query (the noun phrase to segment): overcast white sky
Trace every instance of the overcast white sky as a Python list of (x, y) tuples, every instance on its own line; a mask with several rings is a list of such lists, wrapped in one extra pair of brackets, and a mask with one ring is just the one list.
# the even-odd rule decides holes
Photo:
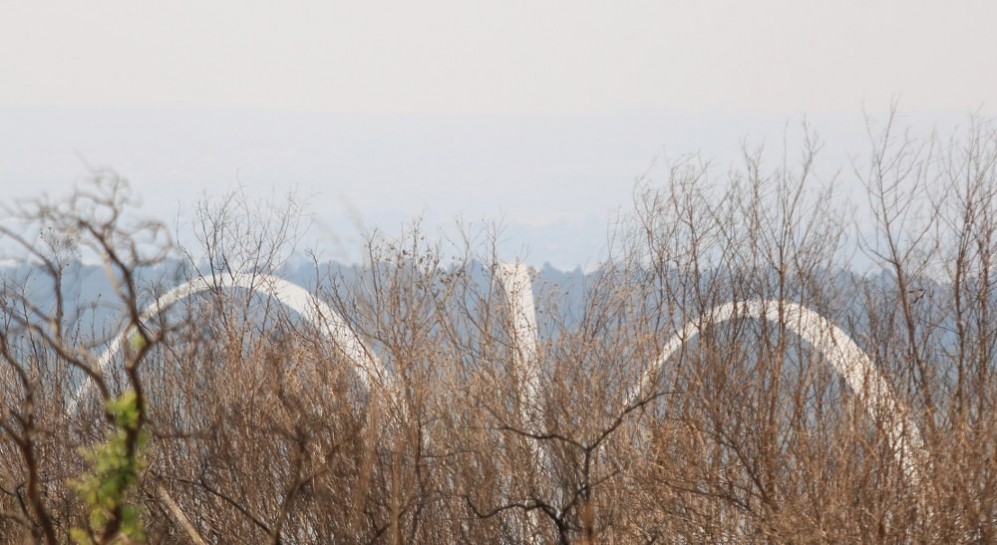
[(925, 1), (812, 1), (808, 0), (551, 2), (250, 2), (0, 1), (0, 187), (10, 194), (66, 188), (87, 174), (80, 157), (93, 164), (114, 167), (132, 180), (154, 214), (173, 217), (177, 202), (189, 204), (203, 188), (241, 183), (262, 195), (295, 184), (311, 195), (317, 218), (331, 229), (345, 229), (339, 217), (357, 212), (367, 228), (421, 214), (442, 222), (460, 213), (470, 220), (504, 217), (539, 263), (547, 252), (561, 267), (590, 260), (582, 247), (596, 242), (612, 209), (628, 206), (632, 181), (659, 155), (704, 151), (722, 156), (748, 136), (765, 143), (805, 112), (844, 149), (861, 133), (862, 111), (883, 111), (898, 96), (902, 109), (929, 119), (997, 111), (997, 2), (981, 0)]

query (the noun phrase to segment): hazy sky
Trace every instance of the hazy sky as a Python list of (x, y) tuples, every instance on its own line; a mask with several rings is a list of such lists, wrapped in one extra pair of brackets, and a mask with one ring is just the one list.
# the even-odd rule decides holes
[(204, 107), (341, 112), (581, 113), (641, 109), (803, 112), (854, 111), (865, 101), (876, 106), (901, 93), (906, 109), (970, 111), (984, 104), (997, 108), (997, 4), (991, 0), (931, 2), (922, 0), (872, 1), (779, 0), (679, 1), (470, 2), (466, 1), (370, 2), (133, 1), (39, 2), (3, 0), (0, 21), (0, 104)]
[(862, 132), (862, 111), (883, 111), (898, 97), (903, 110), (941, 116), (997, 112), (997, 1), (754, 1), (477, 2), (455, 1), (383, 2), (36, 2), (0, 0), (0, 186), (8, 194), (65, 188), (87, 175), (83, 162), (116, 168), (131, 179), (155, 214), (174, 215), (177, 202), (189, 204), (203, 188), (241, 183), (261, 195), (296, 184), (313, 197), (316, 216), (331, 229), (343, 229), (342, 216), (367, 228), (421, 214), (442, 222), (459, 214), (470, 220), (504, 218), (539, 262), (547, 251), (562, 265), (589, 260), (581, 247), (598, 242), (611, 211), (628, 205), (633, 181), (659, 154), (704, 151), (722, 156), (748, 137), (767, 144), (803, 113), (818, 121), (817, 128), (841, 137), (841, 155)]

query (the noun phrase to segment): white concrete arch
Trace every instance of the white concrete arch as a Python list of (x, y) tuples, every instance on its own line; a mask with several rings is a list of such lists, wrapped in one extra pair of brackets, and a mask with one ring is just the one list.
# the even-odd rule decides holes
[(539, 404), (540, 382), (540, 370), (538, 356), (538, 343), (539, 337), (532, 285), (528, 267), (518, 263), (500, 263), (496, 265), (494, 280), (502, 285), (509, 307), (514, 347), (515, 367), (520, 387), (520, 416), (525, 424), (536, 423), (541, 409)]
[[(539, 332), (529, 269), (524, 263), (496, 263), (492, 281), (500, 285), (507, 301), (512, 329), (514, 367), (519, 389), (519, 414), (522, 425), (529, 431), (539, 431), (543, 408), (540, 403), (541, 374), (539, 358)], [(540, 478), (544, 478), (550, 465), (546, 450), (537, 441), (530, 441), (529, 445), (533, 462)], [(539, 543), (539, 537), (542, 533), (543, 522), (541, 512), (534, 510), (529, 515), (527, 528), (523, 528), (526, 543)], [(550, 482), (545, 480), (545, 485), (550, 486)]]
[[(916, 460), (923, 459), (923, 444), (916, 426), (904, 413), (889, 385), (866, 355), (845, 332), (817, 313), (800, 305), (769, 300), (752, 300), (720, 305), (691, 321), (664, 345), (658, 357), (642, 373), (637, 386), (626, 396), (628, 406), (647, 390), (664, 363), (680, 349), (685, 342), (700, 333), (700, 328), (738, 318), (761, 319), (778, 323), (782, 318), (790, 329), (827, 358), (828, 362), (858, 396), (870, 414), (888, 417), (888, 432), (896, 457), (913, 483), (920, 479)], [(392, 393), (390, 377), (374, 354), (340, 316), (330, 307), (299, 286), (275, 277), (264, 275), (236, 274), (212, 279), (198, 278), (171, 290), (144, 309), (140, 317), (143, 322), (190, 296), (213, 289), (247, 289), (270, 297), (299, 314), (332, 340), (355, 365), (361, 382), (369, 390), (373, 385)], [(520, 263), (508, 264), (496, 265), (495, 278), (503, 287), (512, 315), (513, 336), (524, 422), (535, 422), (539, 414), (540, 371), (538, 353), (538, 332), (532, 285), (528, 268)], [(105, 350), (97, 360), (97, 367), (102, 373), (133, 332), (127, 327)], [(71, 413), (94, 386), (90, 380), (85, 380), (76, 390), (69, 408)], [(538, 451), (538, 461), (543, 459)]]
[(782, 320), (792, 332), (798, 335), (826, 358), (833, 370), (843, 377), (849, 387), (859, 398), (871, 416), (886, 418), (890, 443), (897, 459), (909, 480), (914, 484), (920, 480), (918, 462), (924, 459), (924, 446), (917, 427), (894, 396), (891, 387), (863, 350), (855, 343), (847, 333), (816, 312), (798, 304), (768, 300), (750, 300), (744, 302), (723, 304), (713, 308), (698, 318), (688, 322), (683, 329), (666, 343), (657, 358), (641, 375), (638, 387), (628, 395), (627, 404), (631, 404), (649, 388), (654, 378), (668, 359), (680, 349), (684, 343), (700, 333), (701, 327), (717, 324), (738, 318), (758, 319), (778, 323)]
[[(784, 320), (788, 327), (827, 359), (833, 370), (843, 377), (851, 390), (857, 394), (871, 417), (882, 416), (888, 419), (889, 440), (898, 461), (911, 482), (919, 481), (918, 459), (924, 459), (923, 443), (917, 427), (903, 411), (886, 380), (861, 348), (842, 330), (819, 314), (798, 304), (768, 300), (752, 300), (739, 303), (727, 303), (713, 308), (700, 317), (690, 321), (664, 345), (656, 360), (644, 370), (635, 389), (631, 390), (626, 399), (627, 406), (633, 404), (638, 396), (645, 392), (666, 361), (680, 349), (682, 345), (700, 332), (700, 327), (724, 322), (737, 318), (761, 319), (776, 323)], [(531, 281), (527, 267), (517, 263), (496, 266), (497, 280), (502, 283), (509, 301), (521, 384), (521, 397), (526, 403), (521, 416), (528, 423), (539, 408), (540, 369), (537, 354), (538, 333)]]
[[(214, 289), (244, 289), (270, 297), (300, 315), (336, 344), (356, 367), (360, 381), (369, 391), (372, 385), (383, 387), (389, 386), (389, 377), (380, 362), (374, 354), (348, 325), (341, 316), (328, 305), (315, 297), (302, 287), (276, 277), (259, 274), (220, 275), (213, 278), (199, 277), (171, 290), (146, 307), (140, 315), (140, 321), (146, 322), (175, 304), (193, 295)], [(110, 343), (97, 359), (97, 369), (103, 373), (133, 332), (132, 328), (128, 327)], [(70, 403), (69, 412), (74, 413), (80, 401), (93, 390), (95, 384), (86, 378), (77, 388)]]

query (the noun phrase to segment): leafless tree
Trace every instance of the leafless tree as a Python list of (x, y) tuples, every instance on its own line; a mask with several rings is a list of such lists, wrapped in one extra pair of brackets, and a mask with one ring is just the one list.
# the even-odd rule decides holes
[[(130, 389), (139, 395), (141, 432), (125, 442), (137, 449), (143, 434), (145, 465), (126, 500), (142, 508), (145, 539), (153, 543), (471, 543), (990, 542), (997, 517), (997, 426), (994, 419), (995, 292), (992, 274), (997, 228), (997, 135), (990, 121), (973, 118), (967, 131), (948, 138), (914, 136), (893, 118), (872, 127), (870, 153), (849, 172), (823, 172), (820, 140), (806, 127), (798, 151), (775, 160), (762, 149), (725, 168), (692, 156), (650, 173), (636, 185), (634, 209), (617, 224), (607, 262), (567, 287), (535, 273), (529, 294), (535, 298), (536, 338), (526, 336), (493, 242), (485, 232), (445, 245), (415, 225), (396, 235), (370, 234), (365, 263), (339, 267), (315, 261), (308, 288), (314, 302), (361, 340), (363, 358), (341, 346), (308, 316), (285, 307), (266, 288), (302, 239), (301, 206), (292, 198), (270, 215), (240, 192), (196, 206), (192, 240), (173, 254), (161, 223), (132, 221), (126, 184), (108, 173), (66, 201), (43, 200), (6, 208), (0, 248), (23, 265), (5, 267), (0, 335), (0, 543), (66, 543), (73, 528), (87, 528), (87, 507), (72, 485), (93, 468), (80, 451), (101, 444), (116, 425), (107, 403)], [(63, 282), (79, 261), (104, 263), (115, 295), (88, 303)], [(844, 377), (834, 349), (846, 341), (845, 333), (872, 362), (863, 377)], [(167, 308), (146, 307), (186, 280), (211, 285)], [(865, 194), (852, 203), (833, 192), (845, 178), (864, 182)], [(822, 317), (820, 332), (803, 336), (801, 307)], [(125, 330), (121, 352), (101, 367), (100, 353)], [(153, 264), (175, 264), (165, 279), (144, 276)], [(892, 404), (869, 402), (884, 383)], [(734, 309), (720, 321), (712, 315), (719, 307)], [(115, 539), (106, 526), (93, 541)]]

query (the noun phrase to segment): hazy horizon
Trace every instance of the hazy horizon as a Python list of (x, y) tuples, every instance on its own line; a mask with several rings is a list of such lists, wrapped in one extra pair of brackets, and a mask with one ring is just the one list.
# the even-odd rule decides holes
[(0, 183), (7, 200), (63, 191), (89, 175), (89, 167), (111, 167), (132, 182), (149, 215), (170, 221), (201, 196), (241, 186), (255, 199), (296, 189), (307, 199), (318, 239), (331, 242), (329, 258), (356, 260), (362, 230), (392, 231), (420, 216), (431, 229), (452, 225), (456, 217), (475, 224), (500, 222), (508, 226), (502, 252), (569, 269), (598, 262), (609, 222), (632, 207), (634, 179), (645, 174), (660, 184), (669, 160), (697, 153), (715, 159), (718, 182), (742, 150), (764, 146), (771, 166), (781, 166), (786, 142), (791, 164), (804, 115), (826, 143), (819, 166), (825, 182), (838, 172), (843, 194), (855, 193), (849, 164), (868, 150), (864, 111), (881, 120), (896, 101), (905, 123), (924, 133), (937, 123), (943, 134), (975, 112), (987, 116), (997, 108), (997, 47), (990, 28), (997, 17), (997, 4), (980, 0), (960, 0), (941, 5), (893, 0), (873, 3), (770, 0), (749, 4), (728, 0), (687, 3), (534, 2), (487, 5), (441, 0), (420, 3), (376, 2), (354, 5), (303, 1), (272, 8), (227, 0), (139, 6), (120, 0), (5, 5), (0, 12)]
[[(303, 202), (313, 225), (305, 242), (335, 260), (354, 263), (361, 257), (364, 233), (374, 230), (391, 235), (419, 218), (427, 232), (453, 236), (457, 223), (475, 226), (503, 225), (499, 248), (507, 259), (522, 258), (536, 267), (548, 263), (563, 270), (593, 267), (602, 259), (611, 223), (632, 210), (635, 180), (643, 176), (660, 185), (666, 179), (668, 163), (694, 154), (713, 162), (714, 183), (723, 185), (728, 168), (739, 164), (743, 150), (762, 150), (769, 169), (781, 167), (784, 154), (792, 168), (803, 138), (804, 119), (823, 141), (814, 189), (835, 179), (843, 198), (858, 188), (850, 166), (869, 152), (864, 115), (847, 113), (800, 116), (750, 113), (702, 114), (654, 112), (610, 114), (436, 115), (367, 114), (301, 114), (273, 112), (204, 111), (191, 109), (34, 107), (0, 109), (0, 174), (8, 201), (62, 193), (91, 176), (91, 169), (110, 168), (130, 181), (143, 205), (139, 213), (173, 224), (189, 216), (197, 201), (241, 187), (251, 199), (266, 199), (294, 192)], [(934, 127), (943, 134), (968, 124), (969, 114), (901, 114), (899, 123), (925, 135)], [(886, 113), (869, 114), (881, 123)]]

